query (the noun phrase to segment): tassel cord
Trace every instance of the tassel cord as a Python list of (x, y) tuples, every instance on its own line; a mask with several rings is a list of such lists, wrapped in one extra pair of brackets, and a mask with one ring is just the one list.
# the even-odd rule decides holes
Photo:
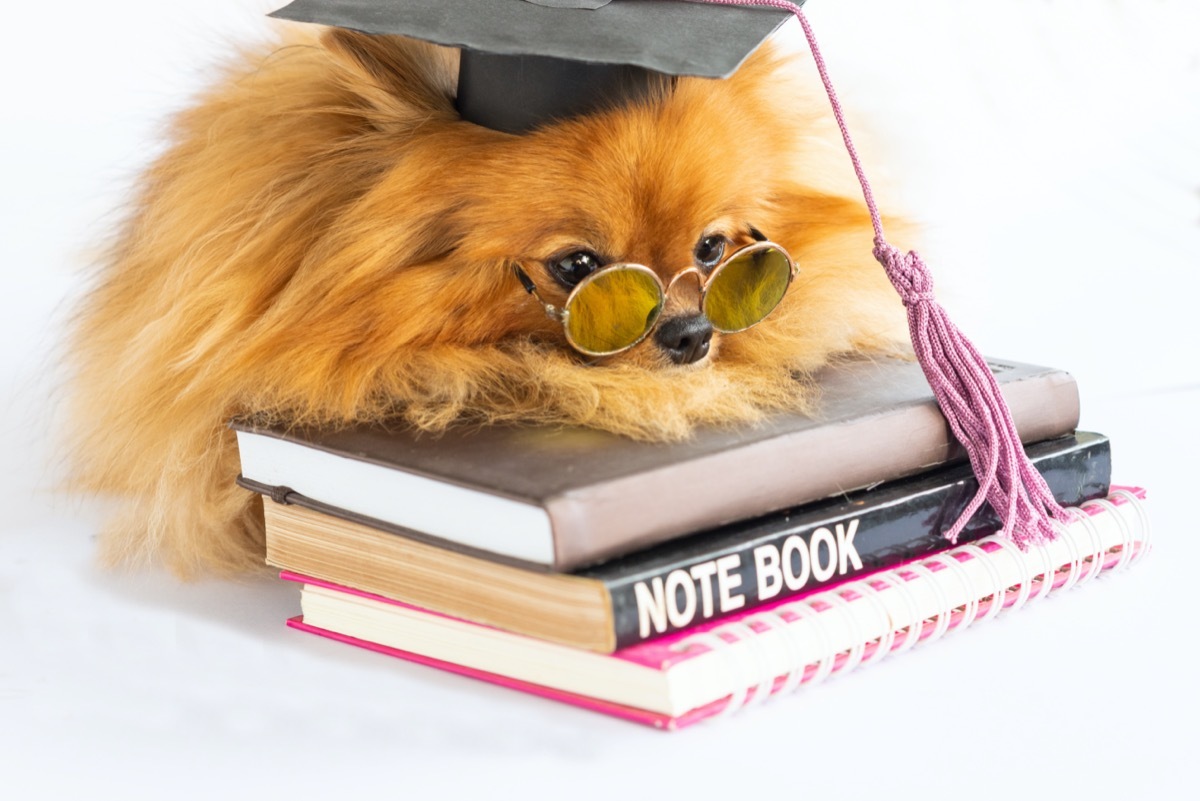
[(874, 253), (905, 305), (913, 348), (953, 433), (965, 449), (980, 487), (957, 521), (944, 534), (954, 542), (986, 499), (1001, 519), (1003, 534), (1022, 546), (1054, 537), (1052, 519), (1066, 522), (1070, 518), (1053, 497), (1045, 481), (1028, 460), (998, 384), (983, 357), (954, 324), (933, 295), (931, 274), (916, 252), (903, 253), (886, 242), (880, 214), (812, 28), (797, 3), (786, 0), (692, 0), (711, 4), (768, 7), (790, 12), (798, 19), (806, 38), (863, 195), (874, 230)]

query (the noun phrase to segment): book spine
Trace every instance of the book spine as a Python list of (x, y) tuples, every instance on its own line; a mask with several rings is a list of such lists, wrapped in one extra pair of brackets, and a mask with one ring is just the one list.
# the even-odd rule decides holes
[[(609, 592), (617, 648), (627, 647), (791, 596), (799, 596), (952, 547), (940, 533), (959, 516), (979, 487), (969, 469), (958, 467), (852, 494), (845, 498), (772, 515), (755, 522), (748, 531), (744, 524), (664, 546), (625, 560), (619, 560), (579, 574), (602, 580)], [(1111, 453), (1108, 439), (1095, 435), (1078, 435), (1028, 447), (1029, 456), (1061, 504), (1072, 506), (1107, 495), (1111, 473)], [(999, 521), (986, 505), (959, 538), (960, 543), (981, 539), (997, 530)]]

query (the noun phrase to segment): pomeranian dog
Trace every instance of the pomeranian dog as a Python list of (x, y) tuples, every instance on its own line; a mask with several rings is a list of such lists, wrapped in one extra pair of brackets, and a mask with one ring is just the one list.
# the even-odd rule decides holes
[[(111, 563), (158, 558), (180, 576), (263, 567), (261, 498), (234, 485), (240, 462), (227, 420), (249, 412), (286, 422), (327, 426), (391, 419), (436, 432), (458, 422), (518, 421), (589, 426), (644, 439), (679, 439), (699, 424), (749, 423), (774, 410), (807, 408), (815, 390), (806, 376), (841, 353), (896, 349), (903, 332), (902, 306), (871, 253), (871, 228), (863, 203), (827, 187), (849, 167), (822, 97), (804, 80), (810, 66), (765, 45), (729, 80), (681, 78), (652, 98), (554, 123), (519, 136), (467, 123), (454, 110), (458, 52), (401, 38), (320, 29), (295, 33), (283, 46), (246, 55), (174, 123), (169, 150), (145, 173), (138, 198), (82, 306), (71, 342), (73, 454), (82, 487), (121, 498), (123, 506), (102, 537), (102, 556)], [(801, 269), (782, 302), (762, 324), (734, 335), (702, 331), (699, 346), (656, 334), (612, 358), (588, 359), (568, 347), (562, 327), (525, 290), (511, 266), (520, 265), (546, 302), (562, 306), (574, 281), (607, 262), (646, 264), (667, 284), (674, 275), (750, 243), (754, 228), (787, 249)], [(671, 291), (659, 329), (698, 312), (695, 291)]]

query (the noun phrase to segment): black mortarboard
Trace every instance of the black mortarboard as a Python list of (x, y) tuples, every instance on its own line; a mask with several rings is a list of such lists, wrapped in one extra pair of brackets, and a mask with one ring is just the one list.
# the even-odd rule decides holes
[(438, 44), (462, 48), (457, 107), (463, 118), (490, 128), (515, 133), (527, 131), (546, 121), (574, 116), (619, 101), (643, 96), (668, 76), (728, 77), (792, 13), (777, 9), (751, 9), (674, 0), (297, 0), (272, 15), (284, 19), (329, 25), (374, 34), (398, 34)]

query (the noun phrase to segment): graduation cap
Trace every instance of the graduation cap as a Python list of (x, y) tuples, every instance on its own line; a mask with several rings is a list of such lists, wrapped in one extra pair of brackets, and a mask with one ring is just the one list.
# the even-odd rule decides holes
[(903, 253), (885, 240), (880, 216), (812, 30), (800, 7), (804, 1), (772, 0), (296, 0), (272, 16), (346, 28), (370, 34), (396, 34), (462, 49), (456, 106), (465, 120), (510, 133), (523, 133), (544, 124), (648, 95), (676, 76), (727, 77), (784, 21), (794, 14), (803, 28), (875, 228), (874, 253), (906, 306), (914, 350), (953, 433), (966, 450), (981, 488), (946, 536), (953, 541), (982, 503), (988, 501), (1003, 522), (1003, 533), (1022, 545), (1055, 537), (1055, 522), (1069, 519), (1026, 456), (995, 378), (984, 360), (933, 297), (931, 274), (916, 252)]
[(728, 77), (792, 13), (778, 9), (747, 10), (723, 5), (702, 5), (674, 0), (297, 0), (272, 15), (280, 18), (329, 25), (375, 34), (398, 34), (437, 44), (462, 48), (456, 106), (462, 118), (504, 132), (521, 133), (545, 123), (647, 96), (675, 76)]

